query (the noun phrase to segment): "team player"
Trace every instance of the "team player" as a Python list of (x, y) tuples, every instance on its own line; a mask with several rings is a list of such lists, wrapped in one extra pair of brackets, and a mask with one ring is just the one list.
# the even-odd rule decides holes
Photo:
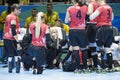
[[(103, 70), (106, 68), (108, 67), (104, 65), (107, 64), (104, 62), (107, 62), (109, 70), (113, 69), (112, 68), (112, 52), (110, 48), (111, 45), (113, 40), (113, 33), (111, 21), (113, 20), (113, 12), (111, 7), (107, 4), (106, 4), (105, 0), (98, 0), (99, 7), (97, 8), (95, 12), (90, 15), (90, 20), (93, 20), (97, 17), (99, 17), (97, 21), (98, 31), (97, 29), (96, 40), (97, 46), (101, 48), (102, 53), (101, 57), (102, 55), (102, 66)], [(104, 60), (103, 52), (104, 53), (105, 53), (107, 57), (107, 60)], [(103, 49), (104, 47), (104, 51)]]
[[(87, 34), (88, 34), (88, 40), (89, 40), (89, 51), (91, 52), (88, 55), (92, 58), (92, 61), (93, 61), (93, 67), (94, 69), (97, 69), (97, 65), (98, 65), (98, 56), (97, 56), (97, 52), (96, 52), (96, 40), (95, 40), (95, 37), (96, 37), (96, 31), (97, 31), (96, 23), (97, 23), (97, 18), (94, 19), (93, 20), (91, 20), (89, 22), (87, 22)], [(96, 2), (96, 0), (89, 0), (89, 3), (88, 3), (88, 15), (92, 14), (98, 8), (98, 3)], [(92, 67), (92, 64), (89, 65), (90, 66), (90, 69)], [(91, 65), (91, 66), (90, 65)]]
[[(45, 23), (44, 25), (44, 13), (42, 12), (38, 12), (36, 20), (37, 21), (31, 24), (30, 25), (29, 29), (31, 30), (29, 30), (32, 37), (32, 41), (29, 47), (28, 48), (28, 53), (34, 58), (35, 58), (36, 64), (35, 68), (34, 66), (33, 74), (42, 74), (43, 72), (43, 67), (46, 63), (46, 59), (45, 55), (46, 57), (45, 50), (46, 43), (47, 40), (47, 43), (50, 39), (50, 37), (48, 27)], [(46, 41), (45, 40), (45, 36), (46, 38)]]
[(12, 70), (14, 66), (14, 62), (12, 61), (13, 57), (15, 59), (16, 67), (16, 73), (19, 73), (20, 71), (20, 64), (19, 57), (17, 52), (17, 48), (20, 48), (20, 46), (18, 42), (20, 42), (18, 40), (18, 36), (17, 36), (19, 32), (18, 29), (19, 31), (20, 26), (18, 18), (19, 13), (20, 15), (21, 7), (17, 4), (13, 4), (11, 7), (11, 12), (6, 18), (5, 24), (4, 39), (4, 45), (5, 51), (8, 55), (8, 69), (9, 67), (8, 72), (11, 73), (12, 73)]
[(70, 22), (69, 38), (72, 46), (73, 46), (73, 54), (75, 58), (76, 64), (76, 68), (75, 72), (79, 72), (80, 69), (79, 65), (80, 67), (80, 59), (79, 54), (79, 50), (80, 48), (83, 54), (81, 55), (83, 56), (82, 58), (83, 64), (83, 68), (80, 68), (85, 70), (87, 69), (87, 47), (88, 43), (87, 36), (85, 28), (85, 17), (87, 13), (88, 9), (86, 5), (84, 5), (84, 1), (82, 0), (81, 1), (77, 0), (72, 0), (72, 1), (74, 5), (68, 8), (66, 14), (65, 21), (66, 23)]

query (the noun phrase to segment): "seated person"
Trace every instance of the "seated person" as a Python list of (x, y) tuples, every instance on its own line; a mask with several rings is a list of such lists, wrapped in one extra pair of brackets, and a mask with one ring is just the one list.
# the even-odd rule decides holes
[(66, 36), (65, 32), (62, 28), (58, 27), (52, 27), (51, 29), (50, 27), (50, 31), (52, 42), (51, 43), (47, 43), (47, 59), (46, 57), (47, 65), (49, 65), (45, 68), (51, 69), (55, 68), (59, 68), (59, 64), (62, 53), (61, 54), (62, 49), (62, 45), (63, 47), (66, 43)]
[(31, 59), (33, 58), (27, 53), (27, 51), (28, 47), (31, 42), (31, 35), (27, 33), (26, 32), (26, 28), (20, 28), (19, 32), (21, 33), (17, 35), (19, 36), (18, 37), (19, 41), (21, 41), (20, 45), (21, 43), (21, 50), (19, 50), (19, 53), (21, 57), (21, 62), (23, 63), (23, 67), (25, 71), (28, 71), (34, 64), (35, 66), (35, 61)]
[(21, 44), (22, 50), (20, 51), (21, 53), (20, 52), (21, 56), (21, 62), (23, 63), (23, 67), (25, 71), (29, 71), (29, 70), (34, 64), (35, 63), (31, 56), (29, 55), (27, 51), (28, 47), (31, 42), (31, 37), (30, 36), (32, 35), (28, 34), (24, 34), (26, 35), (24, 36), (22, 42), (21, 40)]
[[(117, 66), (114, 64), (115, 67), (120, 67), (120, 43), (117, 43), (113, 42), (111, 46), (113, 56), (113, 60), (115, 63), (116, 61), (118, 65)], [(120, 41), (120, 36), (115, 36), (114, 39), (116, 41)]]
[(66, 24), (62, 22), (63, 21), (59, 19), (55, 21), (55, 26), (63, 28), (63, 30), (65, 30), (67, 37), (69, 33), (69, 26)]

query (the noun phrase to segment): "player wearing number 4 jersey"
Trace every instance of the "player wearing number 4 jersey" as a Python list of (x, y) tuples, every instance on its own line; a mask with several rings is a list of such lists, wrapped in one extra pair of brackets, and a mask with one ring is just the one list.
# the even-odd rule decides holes
[(100, 48), (104, 47), (104, 52), (105, 52), (107, 56), (107, 60), (104, 60), (104, 58), (102, 55), (102, 68), (105, 69), (106, 68), (105, 64), (107, 64), (104, 62), (107, 62), (108, 68), (111, 69), (112, 69), (112, 53), (110, 52), (112, 52), (110, 48), (110, 47), (112, 43), (113, 37), (113, 33), (112, 26), (111, 22), (113, 18), (113, 14), (112, 9), (110, 6), (105, 3), (105, 0), (98, 0), (99, 7), (98, 7), (94, 13), (90, 15), (90, 20), (92, 20), (96, 18), (98, 16), (99, 17), (97, 21), (98, 31), (97, 29), (96, 39), (97, 41), (96, 42), (99, 48), (100, 46)]
[(73, 46), (73, 53), (75, 54), (73, 54), (75, 58), (76, 66), (76, 70), (74, 71), (78, 70), (77, 71), (80, 69), (79, 64), (80, 64), (79, 51), (79, 46), (83, 54), (82, 53), (83, 58), (82, 56), (83, 65), (83, 68), (81, 69), (86, 69), (87, 67), (87, 49), (86, 51), (88, 43), (87, 36), (85, 28), (85, 17), (87, 13), (88, 9), (86, 5), (84, 5), (84, 1), (83, 0), (79, 1), (81, 0), (72, 0), (72, 1), (74, 5), (69, 7), (67, 10), (65, 20), (66, 23), (70, 22), (69, 38), (72, 46)]

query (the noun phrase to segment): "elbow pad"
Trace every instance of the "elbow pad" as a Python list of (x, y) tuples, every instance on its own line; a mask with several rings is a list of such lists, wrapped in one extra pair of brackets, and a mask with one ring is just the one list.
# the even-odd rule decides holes
[(16, 35), (16, 25), (12, 24), (11, 27), (11, 31), (13, 36)]
[(46, 34), (46, 41), (51, 41), (51, 39), (50, 34)]

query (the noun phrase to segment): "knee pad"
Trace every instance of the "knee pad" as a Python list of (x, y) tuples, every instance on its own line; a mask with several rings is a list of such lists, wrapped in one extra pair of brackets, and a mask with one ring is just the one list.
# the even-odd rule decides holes
[(105, 47), (104, 51), (105, 49), (105, 53), (112, 53), (112, 52), (111, 48), (107, 48)]

